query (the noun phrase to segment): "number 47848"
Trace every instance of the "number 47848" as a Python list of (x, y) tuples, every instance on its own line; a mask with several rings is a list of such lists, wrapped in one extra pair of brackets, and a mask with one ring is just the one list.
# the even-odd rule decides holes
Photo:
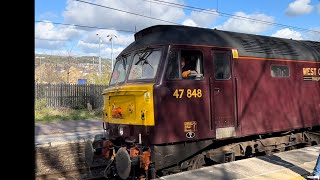
[[(193, 98), (191, 97), (197, 98), (201, 98), (202, 96), (202, 90), (200, 89), (187, 89), (186, 92), (187, 92), (186, 94), (187, 98)], [(184, 95), (185, 89), (176, 89), (173, 94), (173, 96), (175, 96), (177, 98), (182, 98)]]

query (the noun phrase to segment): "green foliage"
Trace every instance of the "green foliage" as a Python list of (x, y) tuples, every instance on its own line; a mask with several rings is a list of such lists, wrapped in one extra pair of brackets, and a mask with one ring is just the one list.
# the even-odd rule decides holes
[(84, 78), (88, 79), (89, 83), (91, 84), (104, 85), (108, 85), (110, 80), (111, 74), (110, 75), (110, 70), (106, 69), (101, 69), (103, 70), (100, 78), (97, 73), (91, 73), (89, 74)]
[[(98, 57), (94, 56), (88, 56), (74, 57), (70, 57), (66, 54), (57, 55), (43, 54), (35, 54), (35, 57), (41, 56), (45, 58), (41, 60), (43, 62), (41, 62), (42, 64), (46, 63), (50, 63), (55, 62), (60, 64), (61, 63), (66, 63), (68, 62), (77, 64), (80, 63), (92, 63), (92, 59), (94, 58), (95, 59), (95, 63), (97, 63), (98, 59)], [(106, 58), (101, 58), (101, 61), (102, 65), (107, 64), (107, 60), (111, 60)], [(39, 58), (35, 58), (35, 62), (36, 64), (40, 64), (40, 60)]]
[(47, 105), (47, 103), (46, 99), (42, 98), (38, 99), (35, 101), (35, 110), (40, 110), (44, 109)]
[(111, 77), (110, 73), (102, 73), (101, 79), (100, 77), (99, 79), (98, 75), (95, 80), (95, 84), (102, 85), (108, 85), (110, 80), (110, 75)]
[(72, 120), (82, 120), (95, 119), (99, 119), (103, 116), (101, 110), (97, 110), (89, 111), (85, 109), (80, 109), (60, 108), (43, 108), (40, 110), (36, 110), (35, 113), (35, 122), (40, 123), (54, 122)]

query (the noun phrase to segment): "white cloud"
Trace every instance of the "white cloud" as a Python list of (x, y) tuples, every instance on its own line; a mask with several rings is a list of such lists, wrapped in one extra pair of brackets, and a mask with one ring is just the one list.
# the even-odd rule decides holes
[[(106, 49), (101, 49), (101, 56), (102, 58), (106, 58), (111, 59), (111, 48), (104, 48)], [(125, 49), (123, 47), (117, 47), (119, 48), (114, 48), (113, 51), (113, 58), (115, 61), (116, 57)], [(81, 56), (93, 56), (97, 57), (100, 55), (96, 53), (91, 52), (93, 53), (86, 53), (82, 51), (79, 51), (78, 55)]]
[[(98, 54), (99, 52), (98, 53), (99, 49), (99, 44), (93, 43), (85, 42), (81, 40), (79, 40), (77, 46), (79, 49), (86, 53), (94, 53)], [(104, 46), (102, 43), (101, 48), (105, 47)]]
[(271, 36), (283, 38), (290, 39), (299, 40), (303, 40), (302, 35), (301, 33), (293, 30), (288, 29), (290, 28), (284, 28), (286, 29), (282, 29), (277, 31), (273, 34)]
[(318, 14), (320, 14), (320, 3), (316, 5)]
[(97, 35), (96, 36), (97, 32), (101, 38), (102, 42), (102, 43), (106, 44), (111, 43), (110, 41), (110, 37), (107, 36), (110, 35), (114, 35), (118, 37), (113, 37), (113, 44), (116, 45), (126, 46), (133, 42), (134, 40), (134, 35), (129, 33), (119, 33), (118, 31), (114, 30), (99, 30), (89, 34), (88, 36), (83, 38), (85, 42), (97, 43), (97, 44), (99, 43), (98, 39), (99, 39)]
[[(207, 27), (211, 25), (218, 16), (218, 13), (214, 14), (215, 13), (207, 13), (204, 11), (192, 11), (188, 20), (190, 19), (191, 20), (198, 26), (201, 27)], [(208, 9), (208, 11), (216, 11), (213, 9)]]
[[(320, 42), (320, 27), (317, 27), (309, 29), (313, 31), (309, 31), (305, 33), (303, 37), (304, 37), (305, 40), (317, 41)], [(318, 32), (313, 32), (316, 31)]]
[(35, 39), (35, 48), (44, 49), (60, 49), (67, 44), (66, 43), (65, 41), (53, 41), (45, 39)]
[(246, 18), (255, 19), (257, 19), (261, 21), (274, 22), (274, 18), (272, 16), (268, 16), (264, 14), (246, 14), (243, 12), (236, 12), (234, 16), (228, 19), (225, 23), (216, 27), (218, 29), (246, 33), (253, 34), (257, 34), (267, 30), (267, 29), (271, 27), (271, 25), (269, 24), (258, 22), (253, 20), (243, 19), (239, 19), (238, 17), (234, 17), (239, 16)]
[[(119, 50), (123, 50), (125, 45), (126, 46), (135, 40), (133, 34), (127, 33), (120, 33), (114, 30), (106, 30), (88, 31), (80, 30), (72, 26), (56, 26), (51, 23), (40, 22), (35, 25), (35, 47), (38, 51), (45, 52), (49, 51), (51, 53), (58, 52), (56, 53), (66, 52), (63, 54), (68, 55), (67, 51), (70, 51), (73, 55), (78, 54), (89, 55), (93, 55), (98, 56), (99, 42), (99, 38), (96, 34), (98, 33), (101, 38), (101, 57), (111, 57), (111, 42), (107, 36), (110, 34), (113, 34), (117, 36), (117, 38), (113, 38), (114, 53), (114, 57), (120, 53)], [(68, 47), (68, 45), (71, 46), (73, 47)]]
[(312, 1), (310, 0), (295, 0), (294, 2), (290, 3), (287, 9), (286, 10), (286, 15), (291, 16), (295, 16), (300, 15), (307, 14), (311, 12), (313, 8), (313, 6), (309, 4)]
[(311, 31), (306, 31), (300, 32), (288, 29), (289, 28), (282, 29), (277, 31), (273, 34), (271, 36), (283, 38), (299, 40), (307, 40), (316, 41), (320, 42), (320, 27), (317, 27), (309, 29)]
[[(124, 50), (124, 47), (128, 45), (134, 41), (134, 37), (133, 34), (120, 33), (114, 30), (99, 30), (97, 31), (93, 31), (89, 33), (85, 34), (87, 35), (80, 40), (79, 40), (76, 47), (85, 53), (89, 53), (88, 54), (92, 53), (98, 56), (99, 52), (99, 38), (100, 36), (101, 38), (101, 42), (100, 46), (101, 52), (101, 56), (111, 57), (111, 44), (110, 37), (106, 37), (111, 34), (118, 36), (117, 37), (113, 37), (113, 43), (114, 57), (116, 57), (115, 54), (119, 54), (121, 52), (116, 52), (120, 49)], [(99, 37), (96, 35), (97, 34), (99, 34)]]
[[(103, 57), (109, 57), (111, 60), (111, 49), (109, 46), (108, 48), (102, 49), (101, 54)], [(125, 49), (122, 47), (116, 47), (118, 48), (114, 48), (112, 54), (113, 52), (113, 57), (114, 59)]]
[(49, 22), (40, 22), (35, 24), (35, 37), (38, 38), (46, 39), (59, 40), (66, 40), (79, 37), (81, 35), (82, 31), (78, 29), (73, 26), (56, 26), (53, 24)]
[[(63, 50), (54, 49), (56, 50), (40, 49), (35, 49), (35, 54), (55, 55), (60, 56), (69, 56), (68, 52), (67, 51), (62, 49)], [(73, 50), (70, 55), (72, 57), (90, 56), (94, 56), (97, 57), (99, 56), (98, 51), (96, 52), (85, 52), (82, 50)], [(110, 58), (111, 60), (111, 48), (106, 48), (108, 47), (101, 49), (101, 57), (104, 58)], [(113, 49), (113, 58), (115, 59), (120, 53), (125, 48), (119, 47)]]
[[(95, 56), (99, 56), (99, 44), (93, 43), (85, 42), (81, 40), (80, 40), (77, 45), (80, 51), (86, 54), (90, 54)], [(102, 57), (106, 57), (111, 58), (111, 46), (110, 44), (106, 44), (102, 43), (100, 47), (101, 58)], [(118, 56), (118, 54), (125, 48), (122, 46), (114, 46), (113, 49), (113, 56), (114, 58)]]
[(117, 36), (119, 37), (114, 39), (114, 43), (120, 45), (127, 46), (133, 42), (134, 40), (134, 36), (133, 34), (131, 35), (119, 35)]
[[(67, 23), (71, 23), (83, 25), (103, 27), (111, 28), (134, 31), (135, 29), (138, 31), (146, 27), (157, 24), (168, 24), (170, 23), (163, 22), (142, 17), (126, 13), (92, 5), (74, 1), (72, 0), (68, 0), (66, 8), (63, 14), (64, 18)], [(134, 0), (136, 1), (128, 0), (115, 1), (101, 0), (92, 0), (93, 3), (122, 10), (131, 12), (142, 15), (149, 16), (173, 22), (177, 22), (182, 19), (185, 15), (182, 9), (154, 3), (143, 0)], [(172, 0), (169, 2), (180, 3), (179, 0)]]
[(72, 26), (56, 26), (53, 24), (49, 22), (48, 23), (44, 22), (40, 22), (35, 24), (35, 46), (36, 48), (45, 49), (59, 49), (66, 45), (67, 42), (77, 38), (81, 36), (82, 31)]
[[(54, 55), (61, 56), (69, 56), (69, 53), (68, 54), (67, 50), (63, 49), (35, 49), (35, 53), (38, 54)], [(77, 55), (81, 52), (72, 51), (72, 54), (71, 52), (70, 56), (74, 57), (75, 56), (79, 56)]]
[(191, 19), (187, 19), (183, 21), (182, 24), (186, 26), (191, 26), (198, 27), (198, 25)]

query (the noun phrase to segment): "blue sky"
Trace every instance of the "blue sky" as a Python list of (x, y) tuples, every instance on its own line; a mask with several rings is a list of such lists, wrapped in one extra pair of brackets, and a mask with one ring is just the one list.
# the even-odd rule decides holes
[[(81, 0), (88, 2), (147, 16), (149, 16), (178, 24), (240, 32), (301, 40), (311, 40), (320, 41), (320, 0), (213, 0)], [(133, 36), (133, 32), (153, 25), (170, 23), (141, 17), (126, 13), (96, 6), (73, 0), (35, 0), (35, 53), (45, 54), (80, 56), (98, 56), (99, 50), (99, 40), (97, 32), (101, 38), (101, 56), (107, 58), (111, 58), (111, 44), (107, 35), (114, 34), (118, 38), (114, 38), (113, 55), (115, 57), (129, 44), (134, 40)], [(249, 18), (274, 23), (281, 24), (294, 27), (288, 27), (271, 24), (265, 24), (247, 20), (239, 19), (239, 17)], [(102, 27), (108, 29), (88, 28), (58, 25), (57, 23), (71, 24), (95, 27)], [(184, 8), (173, 6), (177, 4), (185, 5)], [(205, 11), (193, 8), (186, 8), (186, 6), (204, 9)], [(133, 31), (131, 32), (124, 32), (118, 30)], [(164, 3), (169, 1), (171, 4)]]

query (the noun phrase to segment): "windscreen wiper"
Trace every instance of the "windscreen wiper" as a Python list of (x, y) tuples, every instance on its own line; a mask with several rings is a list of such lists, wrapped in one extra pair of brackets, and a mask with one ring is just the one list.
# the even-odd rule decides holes
[(152, 69), (153, 70), (154, 69), (152, 65), (146, 60), (143, 62), (143, 66), (144, 64), (148, 64)]
[(139, 60), (134, 64), (137, 65), (142, 61), (146, 61), (144, 62), (148, 61), (146, 60), (152, 52), (153, 51), (149, 51), (152, 49), (148, 48), (146, 49), (142, 52), (142, 55), (139, 55)]

